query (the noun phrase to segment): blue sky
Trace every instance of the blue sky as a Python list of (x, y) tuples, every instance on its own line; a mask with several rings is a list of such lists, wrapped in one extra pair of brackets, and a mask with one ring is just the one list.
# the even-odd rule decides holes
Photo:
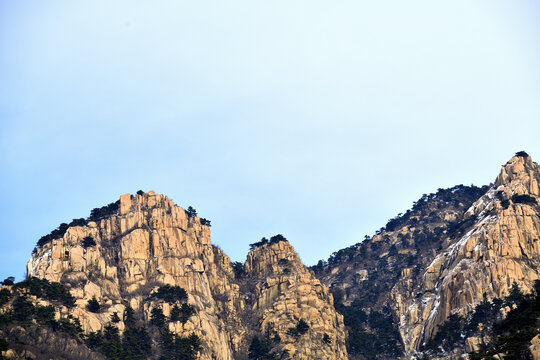
[(537, 160), (540, 154), (540, 4), (536, 1), (252, 1), (4, 1), (0, 2), (0, 242), (0, 279), (13, 274), (20, 281), (35, 241), (62, 223), (88, 215), (91, 209), (117, 200), (121, 194), (142, 189), (166, 194), (181, 206), (191, 205), (212, 222), (212, 240), (234, 260), (243, 262), (250, 243), (281, 232), (288, 238), (308, 265), (358, 241), (407, 208), (424, 193), (459, 184), (487, 184), (494, 180), (502, 165), (518, 150), (525, 150)]

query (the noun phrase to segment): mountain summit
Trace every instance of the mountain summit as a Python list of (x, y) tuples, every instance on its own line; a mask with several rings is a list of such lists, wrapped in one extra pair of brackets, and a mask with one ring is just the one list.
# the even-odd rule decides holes
[(462, 236), (450, 238), (448, 244), (431, 262), (416, 280), (421, 282), (424, 291), (420, 296), (407, 296), (403, 291), (406, 280), (402, 279), (393, 292), (393, 296), (396, 301), (396, 315), (402, 320), (400, 326), (407, 352), (415, 350), (432, 336), (438, 326), (452, 314), (464, 315), (475, 308), (483, 299), (503, 298), (508, 295), (512, 284), (516, 283), (523, 291), (532, 292), (534, 281), (539, 278), (540, 252), (540, 221), (537, 203), (539, 168), (528, 156), (514, 156), (502, 169), (494, 185), (465, 212), (465, 219), (470, 225), (465, 228)]
[(240, 359), (333, 359), (500, 358), (507, 356), (540, 358), (540, 336), (537, 325), (540, 318), (540, 219), (539, 194), (540, 168), (525, 152), (519, 152), (503, 166), (493, 185), (481, 187), (460, 185), (421, 196), (407, 212), (389, 220), (375, 235), (338, 252), (308, 269), (285, 237), (279, 234), (253, 243), (244, 263), (233, 262), (210, 240), (210, 221), (198, 216), (194, 208), (182, 209), (165, 196), (151, 191), (122, 195), (118, 201), (92, 211), (88, 219), (75, 219), (40, 238), (27, 267), (27, 279), (14, 285), (8, 278), (0, 290), (0, 355), (12, 359)]
[[(525, 152), (519, 152), (506, 163), (492, 186), (480, 188), (459, 186), (422, 197), (408, 212), (393, 219), (374, 236), (350, 248), (335, 253), (326, 264), (320, 262), (316, 272), (338, 297), (342, 312), (351, 317), (363, 312), (385, 311), (399, 335), (388, 334), (386, 346), (401, 346), (405, 356), (416, 357), (437, 346), (432, 342), (436, 334), (449, 327), (451, 321), (472, 316), (479, 305), (508, 297), (514, 285), (525, 293), (534, 293), (534, 283), (540, 276), (540, 210), (538, 203), (540, 169)], [(478, 332), (470, 331), (473, 336), (467, 338), (464, 332), (460, 333), (466, 341), (455, 356), (460, 358), (462, 352), (479, 351), (489, 345), (493, 340), (485, 329), (478, 337)], [(382, 331), (366, 322), (361, 326), (348, 326), (349, 334), (356, 334), (361, 339)], [(368, 350), (359, 344), (357, 351), (349, 347), (352, 357)], [(448, 350), (437, 356), (452, 358)], [(345, 324), (352, 323), (346, 315)]]
[[(62, 236), (44, 244), (35, 252), (28, 264), (28, 276), (63, 283), (75, 298), (75, 307), (68, 312), (79, 320), (84, 333), (91, 334), (105, 331), (115, 313), (124, 314), (129, 306), (139, 326), (149, 327), (149, 336), (157, 342), (164, 330), (185, 339), (195, 334), (200, 340), (199, 359), (243, 359), (250, 351), (267, 356), (287, 355), (299, 359), (342, 359), (347, 357), (342, 316), (336, 313), (329, 292), (301, 262), (293, 247), (280, 235), (253, 245), (245, 264), (233, 263), (218, 247), (211, 245), (209, 222), (197, 216), (193, 209), (184, 210), (165, 197), (151, 191), (133, 196), (129, 194), (122, 195), (113, 213), (76, 226), (70, 226)], [(185, 293), (184, 299), (171, 301), (158, 295), (171, 289), (182, 289)], [(189, 314), (183, 317), (173, 316), (176, 307), (190, 309)], [(129, 324), (121, 317), (115, 326), (121, 334)], [(97, 313), (87, 307), (94, 300), (101, 305)], [(67, 310), (59, 309), (57, 317), (68, 316)], [(156, 346), (155, 353), (167, 353), (163, 346)], [(165, 319), (157, 324), (156, 317)]]

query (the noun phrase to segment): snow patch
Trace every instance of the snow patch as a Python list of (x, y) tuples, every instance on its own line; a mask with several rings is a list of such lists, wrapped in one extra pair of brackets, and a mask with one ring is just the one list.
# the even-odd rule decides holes
[(27, 275), (29, 276), (33, 276), (36, 272), (38, 265), (44, 263), (48, 264), (51, 262), (52, 254), (52, 248), (44, 252), (37, 258), (33, 260), (32, 261), (32, 268), (30, 274)]
[(434, 317), (437, 312), (440, 305), (440, 303), (439, 296), (437, 296), (435, 300), (435, 302), (429, 315), (428, 316), (426, 323), (426, 324), (430, 322), (433, 317)]

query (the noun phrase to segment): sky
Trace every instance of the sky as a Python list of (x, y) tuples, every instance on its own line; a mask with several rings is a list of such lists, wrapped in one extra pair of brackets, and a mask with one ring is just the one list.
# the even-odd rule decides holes
[(308, 266), (340, 249), (356, 243), (386, 224), (387, 220), (410, 207), (423, 194), (459, 184), (486, 185), (494, 180), (503, 164), (517, 151), (526, 150), (536, 161), (540, 156), (540, 5), (538, 1), (457, 0), (449, 2), (429, 1), (257, 1), (109, 1), (28, 1), (0, 0), (0, 280), (11, 275), (22, 281), (25, 266), (38, 239), (64, 222), (89, 215), (91, 209), (116, 201), (121, 194), (152, 190), (165, 194), (182, 207), (192, 206), (212, 223), (212, 241), (235, 261), (244, 261), (250, 243), (280, 233), (288, 239)]

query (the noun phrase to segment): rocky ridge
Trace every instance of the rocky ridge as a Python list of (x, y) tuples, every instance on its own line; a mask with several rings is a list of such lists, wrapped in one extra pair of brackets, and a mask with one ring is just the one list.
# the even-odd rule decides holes
[[(155, 308), (161, 310), (166, 318), (171, 314), (172, 304), (151, 296), (161, 285), (179, 286), (187, 291), (187, 303), (196, 312), (186, 321), (168, 321), (167, 326), (172, 333), (186, 337), (193, 333), (201, 339), (200, 359), (246, 359), (250, 342), (256, 335), (273, 334), (272, 354), (283, 358), (308, 359), (314, 356), (329, 359), (343, 359), (347, 357), (342, 317), (335, 312), (329, 292), (300, 261), (292, 246), (286, 240), (256, 248), (248, 254), (243, 279), (237, 278), (229, 258), (210, 242), (210, 228), (198, 216), (193, 216), (164, 196), (151, 192), (121, 195), (117, 212), (83, 225), (69, 227), (62, 236), (44, 244), (34, 253), (27, 266), (28, 278), (35, 277), (64, 284), (75, 298), (75, 308), (59, 308), (57, 317), (71, 315), (80, 321), (83, 331), (87, 334), (103, 331), (109, 325), (114, 314), (124, 314), (127, 306), (131, 307), (142, 323), (150, 327)], [(301, 318), (310, 328), (305, 334), (295, 335), (288, 330), (296, 325)], [(99, 312), (89, 311), (87, 305), (94, 298), (103, 306)], [(121, 334), (126, 326), (122, 317), (116, 325)], [(85, 247), (84, 243), (87, 238), (93, 239), (94, 245)]]
[[(302, 263), (291, 245), (285, 241), (280, 241), (274, 244), (265, 244), (258, 247), (249, 253), (245, 265), (245, 273), (249, 283), (256, 285), (247, 295), (253, 299), (252, 311), (260, 318), (261, 333), (269, 333), (281, 339), (276, 346), (277, 353), (286, 353), (294, 359), (347, 359), (347, 352), (345, 346), (345, 333), (343, 325), (343, 317), (335, 312), (333, 305), (333, 298), (324, 285)], [(294, 331), (295, 327), (303, 319), (310, 329), (306, 334), (301, 336)]]
[[(453, 234), (459, 234), (467, 224), (464, 213), (479, 197), (487, 191), (487, 187), (481, 187), (459, 185), (449, 189), (439, 189), (436, 193), (423, 195), (407, 212), (392, 219), (372, 237), (368, 237), (362, 242), (334, 253), (327, 262), (321, 261), (313, 268), (318, 276), (331, 290), (334, 295), (338, 310), (346, 315), (345, 322), (349, 335), (348, 348), (351, 359), (377, 358), (394, 359), (404, 352), (402, 335), (399, 331), (399, 319), (395, 311), (395, 302), (390, 291), (401, 282), (408, 285), (407, 294), (415, 295), (424, 291), (421, 285), (413, 281), (433, 260), (442, 249), (450, 244)], [(376, 317), (385, 321), (375, 321)]]
[[(392, 219), (372, 237), (332, 255), (329, 260), (309, 269), (304, 266), (291, 245), (281, 235), (253, 244), (244, 264), (234, 263), (217, 247), (211, 244), (209, 222), (176, 205), (165, 196), (153, 192), (124, 195), (105, 212), (96, 211), (89, 219), (65, 224), (42, 239), (27, 266), (28, 279), (34, 277), (64, 284), (73, 297), (73, 305), (45, 300), (28, 290), (4, 287), (0, 291), (0, 326), (15, 306), (14, 294), (33, 302), (37, 311), (54, 304), (54, 319), (80, 322), (83, 333), (88, 335), (110, 331), (112, 325), (121, 334), (130, 329), (125, 316), (112, 323), (113, 316), (133, 310), (138, 324), (149, 329), (152, 340), (152, 358), (159, 358), (161, 329), (156, 329), (156, 313), (162, 312), (167, 330), (184, 338), (195, 335), (202, 341), (196, 353), (199, 359), (349, 359), (440, 358), (457, 359), (468, 358), (466, 352), (486, 350), (494, 341), (479, 323), (475, 337), (462, 337), (463, 346), (441, 353), (426, 351), (426, 344), (436, 337), (448, 320), (458, 315), (467, 317), (480, 305), (490, 306), (498, 299), (508, 298), (517, 286), (525, 293), (537, 294), (540, 277), (540, 217), (539, 196), (540, 168), (526, 153), (520, 152), (504, 165), (494, 184), (481, 188), (461, 185), (424, 196), (408, 211)], [(45, 358), (56, 352), (62, 359), (82, 351), (88, 359), (102, 359), (100, 352), (48, 328), (39, 328), (39, 321), (22, 326), (0, 327), (0, 335), (18, 343), (3, 354), (13, 358)], [(177, 286), (186, 290), (185, 306), (194, 311), (181, 320), (173, 318), (175, 303), (154, 295), (164, 286)], [(528, 346), (535, 360), (540, 355), (537, 335)], [(94, 299), (101, 305), (99, 311), (89, 311), (88, 304)], [(493, 317), (504, 319), (511, 309), (504, 307)]]
[[(494, 185), (466, 211), (465, 216), (471, 224), (465, 234), (439, 253), (423, 271), (419, 277), (404, 276), (392, 291), (392, 297), (395, 301), (395, 310), (406, 351), (411, 354), (418, 350), (436, 331), (438, 325), (442, 324), (451, 314), (464, 315), (475, 308), (484, 298), (488, 300), (507, 296), (513, 283), (518, 284), (522, 291), (529, 293), (533, 291), (534, 280), (540, 279), (540, 214), (538, 204), (538, 182), (540, 178), (540, 168), (527, 156), (514, 156), (502, 169)], [(408, 291), (416, 283), (422, 285), (423, 291), (420, 296)]]
[[(540, 210), (538, 203), (540, 169), (526, 153), (519, 153), (504, 165), (494, 184), (489, 187), (480, 188), (459, 186), (422, 197), (407, 213), (398, 215), (372, 237), (363, 242), (333, 254), (327, 263), (321, 262), (314, 268), (318, 276), (331, 289), (340, 305), (338, 309), (349, 315), (386, 309), (391, 312), (395, 329), (399, 332), (404, 358), (423, 357), (425, 344), (437, 333), (439, 327), (452, 315), (467, 316), (482, 302), (506, 298), (514, 282), (525, 293), (533, 293), (533, 282), (540, 278), (539, 264)], [(465, 348), (456, 349), (455, 354), (445, 354), (445, 358), (462, 358), (464, 352), (480, 350), (493, 340), (488, 337), (475, 337), (467, 339)], [(378, 331), (365, 325), (362, 336)], [(362, 354), (353, 354), (352, 358), (363, 358)], [(348, 326), (349, 334), (354, 334), (354, 329)]]

